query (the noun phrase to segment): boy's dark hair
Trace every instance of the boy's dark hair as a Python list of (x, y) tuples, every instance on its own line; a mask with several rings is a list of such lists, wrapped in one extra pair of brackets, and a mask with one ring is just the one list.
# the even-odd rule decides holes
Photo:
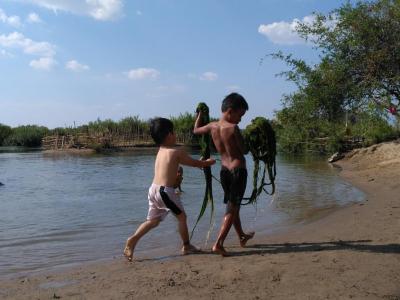
[(241, 95), (237, 93), (231, 93), (225, 97), (222, 103), (221, 110), (223, 112), (227, 111), (230, 107), (231, 108), (234, 110), (243, 109), (248, 110), (249, 108), (247, 103), (244, 97)]
[(173, 133), (173, 124), (169, 119), (163, 118), (155, 118), (150, 120), (150, 133), (153, 139), (157, 145), (158, 145), (162, 144), (169, 133)]

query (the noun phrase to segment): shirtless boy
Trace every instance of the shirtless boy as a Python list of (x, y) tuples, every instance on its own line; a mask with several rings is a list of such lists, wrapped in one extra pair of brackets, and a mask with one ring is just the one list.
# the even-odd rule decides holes
[(245, 157), (244, 156), (247, 152), (244, 146), (243, 139), (237, 124), (240, 122), (242, 117), (248, 109), (248, 105), (245, 99), (239, 94), (235, 93), (231, 93), (230, 95), (226, 96), (222, 103), (222, 114), (219, 121), (213, 122), (201, 127), (201, 111), (198, 115), (194, 127), (194, 134), (200, 134), (211, 133), (215, 146), (221, 157), (221, 167), (220, 176), (221, 182), (224, 192), (224, 202), (227, 206), (223, 222), (221, 226), (217, 240), (213, 246), (212, 251), (223, 256), (229, 255), (225, 250), (223, 244), (233, 223), (240, 242), (240, 246), (244, 247), (249, 239), (254, 236), (254, 232), (246, 233), (243, 231), (239, 214), (241, 201), (245, 192), (247, 181), (247, 173)]
[(187, 223), (187, 217), (179, 197), (175, 192), (174, 183), (175, 185), (179, 164), (200, 168), (210, 166), (215, 163), (215, 159), (199, 160), (193, 159), (184, 151), (175, 147), (176, 140), (176, 136), (173, 130), (173, 125), (170, 120), (163, 118), (156, 118), (151, 121), (150, 128), (150, 133), (156, 144), (160, 146), (156, 157), (155, 166), (155, 172), (153, 182), (149, 189), (148, 197), (149, 203), (149, 208), (146, 222), (142, 223), (133, 235), (127, 239), (124, 254), (128, 260), (132, 260), (134, 249), (141, 237), (154, 228), (166, 217), (170, 210), (178, 220), (178, 229), (183, 243), (182, 250), (182, 254), (188, 254), (198, 250), (190, 244)]

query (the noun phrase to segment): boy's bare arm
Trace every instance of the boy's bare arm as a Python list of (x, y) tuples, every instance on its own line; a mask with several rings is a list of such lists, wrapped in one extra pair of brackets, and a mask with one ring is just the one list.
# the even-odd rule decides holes
[(200, 168), (210, 166), (216, 163), (215, 159), (212, 159), (210, 158), (206, 160), (197, 160), (190, 157), (185, 151), (181, 150), (179, 150), (179, 162), (180, 164), (189, 166), (194, 167), (198, 167)]
[(203, 126), (201, 126), (201, 122), (202, 112), (199, 112), (196, 119), (194, 126), (194, 128), (193, 133), (196, 134), (196, 135), (209, 133), (211, 129), (210, 124), (210, 123)]

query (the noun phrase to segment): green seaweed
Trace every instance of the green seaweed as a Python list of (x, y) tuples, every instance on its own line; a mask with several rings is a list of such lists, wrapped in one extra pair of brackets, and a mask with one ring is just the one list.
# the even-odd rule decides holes
[[(214, 205), (212, 189), (212, 178), (211, 167), (204, 167), (203, 170), (206, 182), (205, 192), (201, 209), (196, 222), (194, 226), (191, 235), (191, 239), (195, 229), (200, 220), (203, 216), (209, 203), (211, 206), (211, 213), (210, 224), (212, 224), (213, 217), (214, 213)], [(204, 160), (210, 158), (210, 148), (211, 138), (210, 134), (203, 134), (200, 138), (199, 142), (201, 150), (200, 151), (201, 158)], [(201, 121), (200, 126), (204, 126), (210, 122), (209, 111), (209, 107), (204, 103), (202, 102), (198, 104), (196, 111), (197, 113), (202, 112), (202, 117)]]
[[(257, 202), (258, 197), (262, 191), (270, 195), (274, 194), (275, 190), (276, 164), (276, 139), (274, 130), (268, 120), (263, 117), (255, 117), (243, 132), (244, 141), (247, 148), (251, 153), (254, 161), (253, 180), (253, 189), (250, 197), (245, 199), (249, 201), (243, 205)], [(259, 184), (260, 161), (265, 165), (262, 173), (262, 177)], [(265, 183), (266, 172), (268, 171), (269, 182)], [(269, 193), (265, 187), (271, 184), (271, 190)]]

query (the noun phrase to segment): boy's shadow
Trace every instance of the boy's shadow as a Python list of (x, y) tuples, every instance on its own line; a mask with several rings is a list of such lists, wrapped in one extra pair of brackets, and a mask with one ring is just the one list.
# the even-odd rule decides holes
[[(233, 251), (229, 251), (229, 257), (235, 257), (255, 255), (274, 254), (288, 253), (305, 252), (334, 251), (347, 250), (363, 252), (390, 254), (400, 254), (400, 244), (388, 244), (384, 245), (370, 244), (373, 240), (363, 240), (349, 241), (337, 240), (339, 241), (321, 242), (286, 243), (276, 244), (249, 244), (243, 251), (243, 248), (237, 248)], [(180, 257), (182, 255), (169, 255), (153, 258), (145, 258), (139, 259), (136, 261), (164, 261)], [(204, 249), (198, 253), (192, 254), (190, 255), (215, 254), (208, 250)]]
[(372, 240), (343, 241), (339, 240), (340, 241), (320, 242), (287, 243), (277, 244), (261, 244), (247, 245), (246, 250), (240, 251), (230, 252), (230, 256), (241, 256), (259, 254), (277, 254), (284, 253), (307, 252), (329, 251), (348, 250), (364, 252), (394, 254), (400, 254), (400, 244), (387, 244), (383, 245), (371, 244)]

